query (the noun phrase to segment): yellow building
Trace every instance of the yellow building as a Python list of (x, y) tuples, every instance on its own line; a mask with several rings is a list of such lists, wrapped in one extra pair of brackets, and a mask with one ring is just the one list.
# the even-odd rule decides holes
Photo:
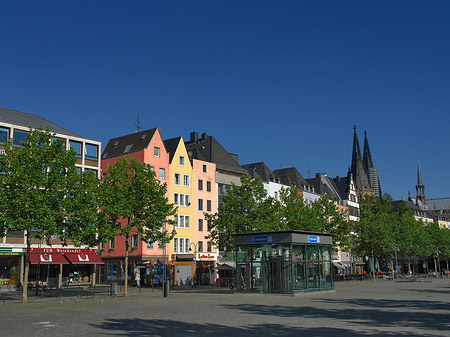
[(169, 155), (169, 174), (168, 181), (169, 201), (179, 208), (174, 218), (175, 223), (174, 228), (177, 233), (174, 238), (168, 246), (168, 252), (169, 258), (174, 266), (172, 270), (174, 277), (174, 285), (180, 285), (191, 284), (193, 275), (193, 264), (194, 258), (193, 249), (191, 244), (194, 240), (194, 225), (192, 222), (193, 217), (192, 194), (192, 168), (184, 142), (181, 136), (164, 141), (164, 144)]

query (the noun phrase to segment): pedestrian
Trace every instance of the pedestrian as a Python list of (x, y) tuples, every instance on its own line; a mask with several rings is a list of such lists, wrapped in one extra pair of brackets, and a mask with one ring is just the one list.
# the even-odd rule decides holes
[(135, 274), (136, 287), (140, 288), (140, 283), (141, 279), (140, 272), (138, 269), (137, 272)]

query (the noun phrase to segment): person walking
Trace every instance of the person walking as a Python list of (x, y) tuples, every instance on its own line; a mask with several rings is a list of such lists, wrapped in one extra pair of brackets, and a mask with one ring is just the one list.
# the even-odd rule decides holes
[(137, 271), (136, 270), (135, 275), (136, 287), (140, 288), (140, 282), (141, 280), (140, 271), (138, 268)]

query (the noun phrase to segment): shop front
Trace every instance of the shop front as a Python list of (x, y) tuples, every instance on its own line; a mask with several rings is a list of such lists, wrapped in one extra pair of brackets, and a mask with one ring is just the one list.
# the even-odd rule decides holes
[(216, 277), (217, 271), (216, 265), (217, 259), (218, 254), (214, 252), (208, 252), (204, 253), (200, 252), (196, 254), (196, 276), (197, 284), (206, 285), (215, 284)]
[(235, 274), (236, 292), (287, 293), (295, 294), (303, 292), (333, 290), (334, 284), (332, 273), (332, 235), (328, 234), (297, 231), (282, 231), (278, 232), (269, 232), (238, 234), (234, 236), (236, 273)]
[(10, 287), (17, 284), (20, 279), (20, 266), (21, 258), (23, 255), (22, 249), (18, 248), (0, 248), (0, 287), (4, 285), (5, 286)]
[(45, 286), (58, 288), (62, 286), (68, 286), (74, 284), (89, 284), (94, 285), (96, 282), (97, 266), (103, 264), (101, 260), (96, 254), (94, 249), (68, 248), (31, 248), (30, 255), (30, 264), (29, 281), (32, 286), (38, 283)]

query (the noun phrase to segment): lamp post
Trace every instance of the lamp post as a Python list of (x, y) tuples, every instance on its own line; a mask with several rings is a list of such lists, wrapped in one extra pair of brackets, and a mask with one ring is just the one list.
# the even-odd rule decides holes
[[(163, 257), (164, 261), (163, 266), (163, 297), (168, 297), (168, 294), (169, 280), (167, 280), (167, 262), (168, 258), (166, 255), (166, 232), (164, 227), (163, 234)], [(171, 233), (172, 236), (175, 236), (177, 233), (174, 225), (174, 229)]]
[[(194, 275), (193, 286), (198, 286), (199, 289), (199, 287), (197, 275), (196, 269), (197, 271), (196, 258), (197, 251), (198, 245), (198, 243), (191, 242), (190, 245), (189, 251), (192, 251), (191, 245), (192, 246), (193, 244), (194, 248), (194, 260), (193, 258), (194, 264)], [(196, 282), (197, 284), (197, 285), (195, 284)]]
[(436, 251), (435, 251), (437, 256), (437, 260), (436, 275), (439, 279), (440, 277), (441, 272), (440, 268), (440, 264), (439, 255), (440, 252), (438, 248), (436, 246)]
[(395, 276), (397, 276), (397, 282), (398, 280), (398, 276), (397, 261), (397, 249), (396, 244), (394, 244), (394, 248), (395, 262), (395, 266), (394, 279), (395, 281)]

